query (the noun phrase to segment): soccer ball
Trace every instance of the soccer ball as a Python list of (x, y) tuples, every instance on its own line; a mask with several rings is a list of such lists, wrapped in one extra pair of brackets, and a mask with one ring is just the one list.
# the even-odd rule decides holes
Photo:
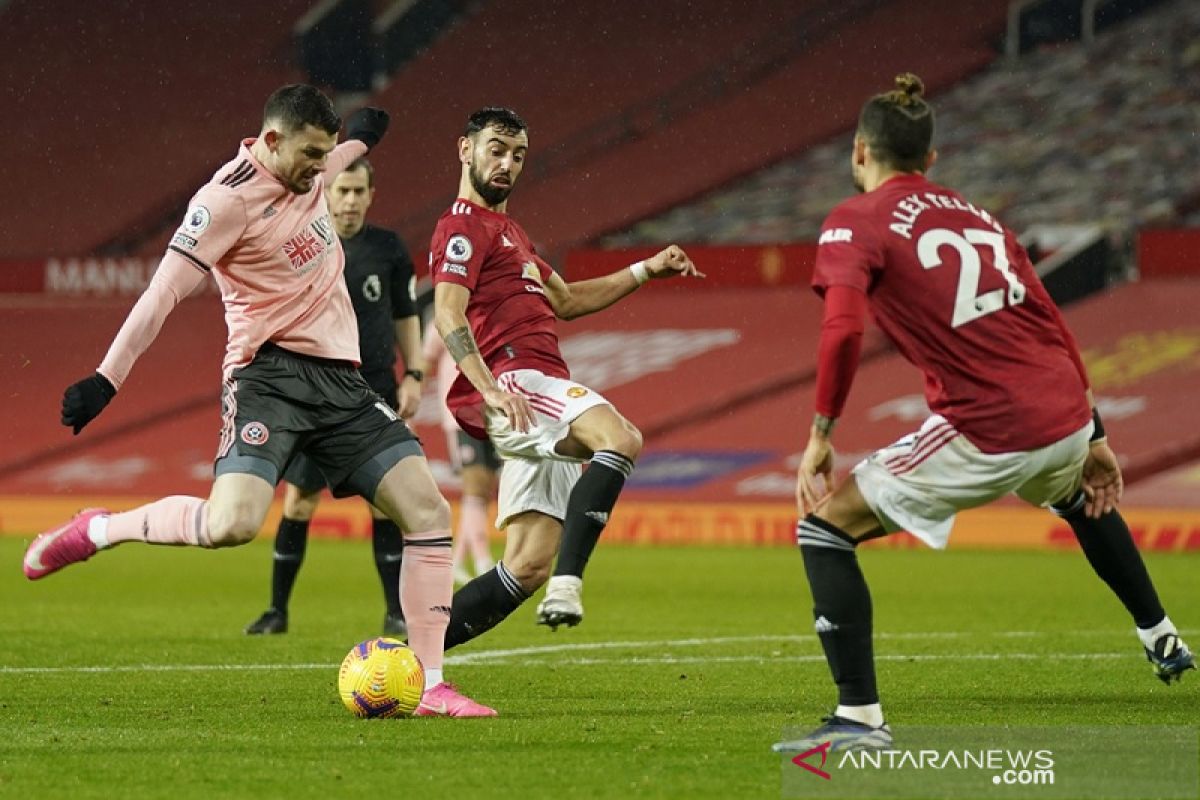
[(424, 687), (424, 670), (415, 653), (404, 643), (396, 639), (380, 637), (361, 642), (353, 647), (341, 664), (338, 680), (339, 693), (344, 704), (355, 715), (362, 718), (382, 718), (412, 715), (420, 702)]

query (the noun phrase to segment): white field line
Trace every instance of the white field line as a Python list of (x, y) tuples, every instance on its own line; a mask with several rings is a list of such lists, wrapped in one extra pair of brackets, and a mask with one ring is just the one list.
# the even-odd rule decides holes
[[(570, 656), (563, 658), (543, 658), (557, 654), (582, 653), (609, 650), (667, 650), (678, 647), (764, 643), (802, 643), (815, 641), (815, 635), (765, 635), (761, 636), (719, 637), (634, 641), (572, 643), (493, 650), (446, 656), (447, 666), (482, 664), (536, 666), (560, 665), (657, 664), (754, 663), (778, 662), (803, 663), (824, 661), (823, 655), (742, 654), (736, 655), (665, 655), (633, 656), (615, 653), (610, 656)], [(277, 663), (273, 664), (145, 664), (47, 667), (31, 666), (0, 666), (0, 675), (21, 674), (180, 672), (290, 671), (336, 669), (337, 663)], [(1071, 652), (1011, 653), (876, 654), (877, 661), (963, 661), (1112, 659), (1125, 657), (1137, 651), (1131, 647), (1130, 651), (1090, 653)], [(975, 637), (1008, 639), (1062, 636), (1059, 632), (1006, 631), (993, 633), (935, 632), (881, 633), (875, 637), (881, 640), (930, 640)], [(1073, 634), (1113, 636), (1113, 631), (1078, 631)]]

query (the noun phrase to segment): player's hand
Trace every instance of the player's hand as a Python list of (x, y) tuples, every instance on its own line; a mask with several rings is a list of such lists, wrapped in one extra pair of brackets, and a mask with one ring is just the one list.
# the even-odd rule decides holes
[(66, 389), (63, 396), (61, 421), (63, 425), (73, 428), (74, 435), (78, 435), (83, 428), (93, 419), (100, 414), (115, 395), (116, 390), (108, 379), (98, 372), (73, 384)]
[(498, 410), (505, 414), (510, 424), (514, 430), (525, 433), (536, 424), (532, 408), (526, 398), (518, 394), (510, 393), (495, 387), (483, 393), (483, 399), (487, 406)]
[(353, 113), (345, 122), (346, 140), (357, 139), (363, 142), (370, 148), (374, 148), (383, 137), (389, 126), (389, 116), (387, 112), (377, 108), (365, 107)]
[(397, 410), (400, 417), (404, 420), (408, 420), (415, 416), (419, 409), (422, 396), (422, 383), (410, 376), (405, 376), (401, 383), (397, 393)]
[[(799, 513), (802, 518), (813, 512), (822, 499), (831, 492), (833, 480), (834, 449), (828, 437), (818, 434), (814, 431), (810, 436), (801, 460), (797, 476), (796, 496)], [(818, 487), (818, 475), (822, 484)]]
[(647, 272), (652, 279), (659, 279), (680, 276), (688, 276), (702, 278), (706, 277), (704, 273), (699, 272), (694, 264), (684, 251), (676, 245), (670, 245), (644, 262)]
[(1113, 510), (1120, 501), (1123, 489), (1123, 480), (1118, 460), (1115, 454), (1105, 441), (1100, 441), (1092, 444), (1084, 464), (1082, 488), (1086, 495), (1085, 512), (1089, 518), (1097, 518)]

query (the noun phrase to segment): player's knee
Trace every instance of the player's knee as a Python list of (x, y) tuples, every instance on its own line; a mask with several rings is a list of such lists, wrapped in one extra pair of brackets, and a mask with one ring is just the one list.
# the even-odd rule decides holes
[(513, 575), (527, 594), (531, 594), (544, 585), (550, 577), (553, 556), (545, 557), (538, 554), (524, 555), (522, 554), (513, 559), (505, 558), (504, 563), (509, 572)]
[(617, 452), (632, 460), (636, 460), (640, 455), (643, 445), (643, 438), (640, 430), (631, 423), (625, 422), (612, 438), (610, 446), (606, 448)]
[(208, 522), (208, 532), (213, 547), (231, 547), (248, 543), (255, 538), (263, 520), (248, 507), (238, 507), (223, 509), (210, 507)]
[(439, 530), (448, 530), (451, 526), (451, 510), (448, 501), (439, 493), (434, 493), (431, 497), (425, 498), (412, 510), (405, 513), (404, 528), (414, 532), (421, 532)]

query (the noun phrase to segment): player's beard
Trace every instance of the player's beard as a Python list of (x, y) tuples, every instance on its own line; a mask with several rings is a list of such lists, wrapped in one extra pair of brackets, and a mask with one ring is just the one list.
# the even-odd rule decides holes
[(505, 187), (493, 186), (482, 177), (473, 166), (469, 170), (469, 175), (472, 186), (479, 195), (489, 206), (494, 207), (504, 202), (512, 191), (512, 185)]

